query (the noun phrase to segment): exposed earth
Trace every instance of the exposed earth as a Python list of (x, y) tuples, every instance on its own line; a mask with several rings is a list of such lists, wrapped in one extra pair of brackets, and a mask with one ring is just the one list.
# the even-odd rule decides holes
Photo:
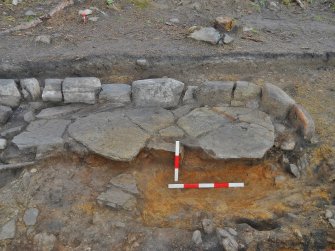
[[(335, 249), (335, 75), (335, 1), (305, 1), (305, 10), (296, 2), (255, 1), (115, 1), (109, 8), (104, 1), (78, 1), (33, 28), (0, 35), (0, 79), (21, 79), (27, 77), (36, 77), (44, 87), (44, 78), (61, 78), (83, 76), (100, 77), (102, 84), (121, 83), (130, 84), (135, 80), (167, 76), (182, 81), (187, 86), (201, 86), (207, 81), (249, 81), (261, 86), (268, 82), (280, 87), (309, 112), (315, 123), (316, 134), (292, 152), (273, 147), (260, 159), (225, 160), (213, 159), (218, 153), (211, 150), (206, 153), (186, 144), (182, 156), (180, 182), (245, 182), (245, 189), (168, 190), (167, 183), (173, 183), (173, 151), (154, 142), (155, 147), (127, 153), (128, 161), (115, 161), (115, 153), (108, 150), (112, 146), (101, 138), (97, 140), (104, 143), (91, 153), (70, 141), (66, 147), (75, 151), (56, 153), (49, 157), (45, 153), (51, 149), (38, 149), (43, 158), (20, 169), (0, 171), (0, 250), (330, 250)], [(92, 140), (86, 132), (99, 134), (100, 130), (89, 125), (96, 113), (101, 114), (101, 124), (97, 123), (100, 129), (106, 130), (104, 120), (109, 118), (102, 113), (120, 109), (116, 105), (74, 105), (62, 115), (65, 122), (49, 126), (67, 128), (71, 136), (88, 147)], [(31, 9), (38, 17), (50, 11), (59, 1), (24, 1), (16, 6), (10, 1), (0, 1), (0, 32), (36, 18), (25, 13)], [(217, 15), (233, 17), (238, 28), (229, 33), (235, 39), (229, 45), (213, 45), (188, 38), (190, 26), (212, 26)], [(21, 127), (10, 138), (27, 131), (26, 126), (47, 118), (43, 114), (34, 121), (28, 121), (29, 102), (24, 102), (12, 115), (10, 127)], [(5, 156), (0, 149), (2, 165), (33, 161), (27, 148), (22, 155)], [(288, 168), (283, 155), (298, 165), (306, 161), (304, 171), (296, 175)], [(92, 16), (99, 19), (84, 24), (78, 10), (94, 7)], [(144, 115), (135, 113), (119, 120), (133, 126), (134, 118), (140, 120)], [(135, 131), (140, 143), (147, 140), (150, 129), (140, 127), (145, 133)], [(47, 35), (50, 43), (35, 40), (39, 35)], [(170, 126), (170, 114), (158, 122)], [(49, 105), (32, 110), (35, 117), (43, 109), (54, 105)], [(105, 146), (109, 146), (105, 154), (97, 154)], [(8, 124), (0, 127), (1, 134), (8, 129)], [(183, 126), (171, 115), (176, 126)], [(172, 113), (173, 108), (167, 108), (167, 113)], [(57, 144), (64, 134), (53, 143)]]

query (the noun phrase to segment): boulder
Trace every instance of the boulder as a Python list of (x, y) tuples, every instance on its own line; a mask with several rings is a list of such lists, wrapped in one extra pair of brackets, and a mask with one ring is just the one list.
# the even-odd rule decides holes
[(295, 129), (307, 140), (311, 140), (315, 133), (315, 126), (313, 118), (311, 116), (301, 105), (295, 104), (291, 109), (289, 113), (289, 120)]
[(29, 100), (33, 100), (34, 101), (40, 98), (41, 94), (41, 91), (39, 83), (37, 79), (33, 78), (28, 78), (30, 79), (24, 79), (20, 80), (20, 84), (23, 91), (24, 90), (28, 93), (28, 97), (25, 97)]
[(66, 128), (72, 121), (60, 119), (54, 119), (52, 120), (38, 120), (31, 122), (24, 132), (14, 137), (12, 141), (20, 150), (23, 150), (33, 148), (38, 148), (46, 150), (49, 149), (53, 149), (56, 147), (63, 147), (64, 143), (62, 136)]
[(131, 86), (126, 84), (104, 84), (106, 85), (102, 85), (102, 90), (99, 95), (99, 102), (107, 102), (120, 103), (127, 104), (131, 102), (130, 96), (131, 90)]
[(282, 120), (286, 119), (287, 116), (289, 111), (295, 103), (295, 101), (280, 88), (276, 86), (269, 83), (267, 83), (262, 87), (261, 107), (263, 110), (272, 116), (276, 119)]
[(123, 191), (118, 188), (112, 187), (107, 190), (107, 191), (102, 193), (98, 196), (97, 201), (100, 205), (104, 205), (110, 207), (114, 209), (122, 209), (131, 211), (131, 210), (135, 209), (136, 203), (136, 198), (132, 195)]
[(145, 147), (145, 143), (149, 139), (150, 135), (148, 134), (121, 113), (117, 112), (100, 112), (102, 113), (93, 114), (83, 118), (78, 118), (74, 123), (70, 125), (68, 131), (70, 136), (85, 146), (90, 150), (100, 155), (114, 160), (129, 161), (136, 157), (140, 150)]
[(220, 16), (216, 18), (214, 23), (214, 27), (218, 30), (222, 32), (227, 32), (231, 31), (231, 30), (234, 26), (234, 22), (232, 18), (230, 17), (222, 16)]
[(203, 27), (205, 28), (200, 28), (200, 29), (195, 31), (192, 33), (191, 33), (189, 37), (193, 39), (210, 43), (216, 45), (220, 41), (221, 37), (221, 35), (215, 28), (211, 27)]
[(6, 123), (12, 114), (13, 112), (11, 108), (7, 106), (0, 105), (0, 125), (2, 125)]
[(0, 104), (7, 106), (14, 107), (15, 107), (19, 106), (21, 98), (21, 95), (18, 89), (14, 80), (10, 79), (0, 79)]
[(100, 80), (94, 77), (80, 77), (76, 78), (65, 78), (63, 82), (63, 90), (64, 102), (67, 103), (80, 103), (95, 104), (96, 102), (96, 97), (101, 88), (101, 84)]
[(170, 78), (160, 78), (158, 79), (150, 79), (134, 81), (132, 84), (132, 97), (134, 102), (136, 106), (141, 107), (149, 106), (156, 107), (171, 108), (176, 107), (179, 103), (183, 89), (184, 89), (184, 83)]
[(142, 108), (134, 109), (126, 111), (126, 116), (134, 123), (143, 129), (150, 133), (153, 133), (174, 123), (174, 118), (173, 114), (169, 111), (162, 108), (152, 108), (144, 107), (146, 108)]
[(221, 81), (210, 81), (206, 82), (198, 88), (195, 92), (195, 96), (198, 102), (202, 105), (209, 105), (226, 104), (230, 104), (232, 96), (234, 86), (234, 82), (226, 81), (227, 82)]
[(185, 116), (180, 118), (177, 122), (177, 125), (181, 128), (190, 136), (194, 138), (220, 127), (229, 122), (227, 118), (216, 113), (208, 108), (202, 107), (204, 108), (197, 108)]
[(45, 86), (43, 91), (42, 96), (43, 101), (57, 102), (61, 102), (63, 100), (62, 87), (62, 79), (46, 79), (45, 82)]

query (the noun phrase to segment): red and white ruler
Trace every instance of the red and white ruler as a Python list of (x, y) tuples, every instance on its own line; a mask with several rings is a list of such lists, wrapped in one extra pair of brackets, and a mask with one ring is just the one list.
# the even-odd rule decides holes
[(179, 173), (180, 157), (180, 141), (176, 141), (175, 150), (174, 168), (174, 181), (177, 182), (179, 178), (178, 175), (179, 177)]
[(178, 184), (168, 184), (168, 188), (173, 189), (189, 189), (208, 188), (240, 188), (244, 187), (244, 183), (230, 183), (224, 182), (226, 183), (196, 183), (190, 184), (192, 183)]
[[(242, 188), (244, 187), (244, 183), (231, 183), (226, 182), (222, 183), (195, 183), (175, 184), (168, 184), (168, 188), (173, 189), (189, 189), (210, 188)], [(174, 181), (177, 182), (179, 178), (180, 157), (180, 141), (176, 141), (175, 149), (174, 170)]]

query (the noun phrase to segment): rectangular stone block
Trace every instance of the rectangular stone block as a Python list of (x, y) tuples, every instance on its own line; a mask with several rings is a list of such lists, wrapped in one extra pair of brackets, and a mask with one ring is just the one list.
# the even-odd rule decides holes
[(45, 86), (43, 91), (42, 96), (43, 101), (57, 102), (61, 102), (63, 100), (62, 89), (62, 79), (46, 79), (45, 82)]
[(82, 77), (78, 78), (68, 78), (64, 79), (63, 85), (62, 88), (64, 100), (65, 103), (80, 103), (95, 104), (96, 102), (96, 98), (97, 94), (101, 89), (101, 83), (99, 79), (94, 77)]
[(21, 95), (18, 89), (17, 88), (15, 81), (11, 79), (0, 79), (0, 104), (1, 104), (6, 106), (15, 107), (19, 106), (21, 98)]

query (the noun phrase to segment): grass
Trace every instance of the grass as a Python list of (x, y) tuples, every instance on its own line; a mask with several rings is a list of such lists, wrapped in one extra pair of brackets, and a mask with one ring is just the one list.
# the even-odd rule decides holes
[(144, 9), (142, 8), (147, 8), (150, 4), (150, 0), (131, 0), (129, 1), (135, 5), (135, 6)]

